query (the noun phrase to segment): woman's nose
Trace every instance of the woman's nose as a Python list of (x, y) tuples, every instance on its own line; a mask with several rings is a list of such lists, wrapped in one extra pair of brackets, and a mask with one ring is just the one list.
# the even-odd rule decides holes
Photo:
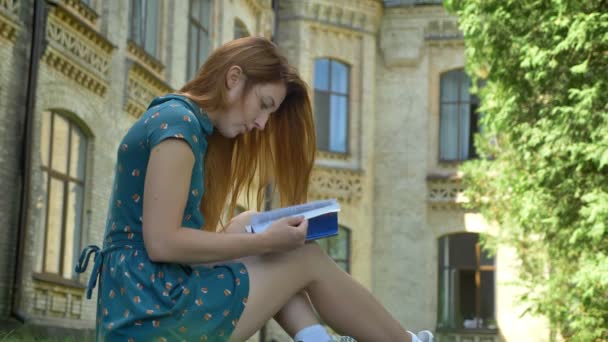
[(263, 114), (254, 121), (254, 123), (255, 127), (261, 130), (263, 130), (269, 118), (269, 114)]

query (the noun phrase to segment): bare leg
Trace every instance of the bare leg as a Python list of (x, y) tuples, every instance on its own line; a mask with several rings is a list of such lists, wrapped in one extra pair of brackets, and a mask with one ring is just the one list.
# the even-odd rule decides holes
[[(292, 338), (301, 330), (305, 328), (320, 323), (313, 309), (307, 294), (304, 291), (293, 296), (280, 310), (274, 317), (277, 322)], [(250, 211), (244, 213), (245, 215), (241, 216), (242, 223), (241, 224), (243, 227), (236, 225), (228, 228), (225, 232), (233, 234), (238, 233), (244, 233), (243, 226), (249, 222), (248, 213), (253, 214), (254, 212)], [(207, 266), (213, 266), (208, 264)]]
[(310, 297), (315, 307), (326, 322), (338, 332), (347, 334), (362, 342), (370, 341), (377, 342), (395, 342), (400, 341), (411, 342), (410, 336), (377, 300), (364, 288), (338, 267), (316, 244), (312, 243), (290, 252), (242, 259), (248, 270), (250, 281), (250, 290), (247, 305), (231, 337), (231, 341), (244, 341), (254, 333), (297, 293), (305, 289)]
[(291, 298), (280, 310), (274, 317), (277, 322), (292, 338), (301, 330), (305, 328), (320, 323), (314, 312), (311, 304), (306, 293), (304, 292), (300, 292)]

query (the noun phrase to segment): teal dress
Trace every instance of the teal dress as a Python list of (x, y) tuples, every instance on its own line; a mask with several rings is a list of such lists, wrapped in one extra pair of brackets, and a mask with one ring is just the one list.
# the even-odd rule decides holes
[(181, 225), (193, 229), (201, 229), (205, 221), (198, 207), (203, 196), (204, 158), (207, 148), (206, 137), (212, 133), (213, 127), (209, 119), (195, 103), (182, 96), (172, 94), (154, 99), (148, 109), (131, 128), (123, 139), (118, 149), (114, 184), (105, 231), (103, 250), (93, 244), (83, 250), (76, 268), (77, 273), (85, 272), (90, 256), (94, 255), (94, 264), (86, 295), (90, 299), (93, 288), (99, 278), (97, 310), (97, 341), (147, 342), (152, 341), (224, 341), (228, 339), (244, 309), (249, 291), (249, 278), (245, 266), (240, 263), (230, 263), (213, 267), (195, 266), (172, 263), (153, 262), (147, 255), (143, 240), (142, 223), (143, 195), (147, 166), (152, 149), (165, 139), (181, 139), (189, 145), (196, 158), (190, 181), (190, 190)]

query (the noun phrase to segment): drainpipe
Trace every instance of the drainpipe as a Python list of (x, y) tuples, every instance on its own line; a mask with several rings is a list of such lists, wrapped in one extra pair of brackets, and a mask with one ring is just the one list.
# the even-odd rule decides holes
[(17, 225), (18, 229), (17, 246), (15, 264), (15, 271), (13, 281), (13, 299), (11, 303), (11, 315), (23, 324), (28, 319), (27, 315), (20, 309), (22, 296), (22, 282), (25, 242), (29, 211), (29, 207), (31, 187), (31, 173), (33, 118), (35, 107), (36, 90), (40, 60), (43, 49), (43, 43), (45, 35), (45, 0), (34, 0), (33, 16), (32, 21), (32, 39), (30, 53), (30, 58), (28, 64), (28, 74), (26, 86), (26, 93), (25, 110), (23, 124), (23, 129), (21, 132), (21, 144), (22, 148), (19, 164), (20, 169), (19, 187), (21, 196), (18, 211), (18, 220)]

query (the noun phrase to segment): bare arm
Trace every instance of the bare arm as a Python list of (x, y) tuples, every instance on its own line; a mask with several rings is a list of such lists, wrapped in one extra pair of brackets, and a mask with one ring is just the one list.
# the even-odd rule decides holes
[(143, 224), (143, 233), (145, 246), (151, 260), (158, 262), (170, 262), (187, 264), (229, 260), (280, 250), (292, 249), (303, 243), (306, 232), (306, 221), (292, 219), (283, 221), (283, 227), (277, 227), (274, 234), (269, 230), (262, 234), (222, 234), (181, 227), (182, 217), (189, 193), (190, 180), (195, 159), (191, 149), (185, 142), (174, 139), (169, 139), (159, 144), (152, 150), (148, 164), (144, 191)]

